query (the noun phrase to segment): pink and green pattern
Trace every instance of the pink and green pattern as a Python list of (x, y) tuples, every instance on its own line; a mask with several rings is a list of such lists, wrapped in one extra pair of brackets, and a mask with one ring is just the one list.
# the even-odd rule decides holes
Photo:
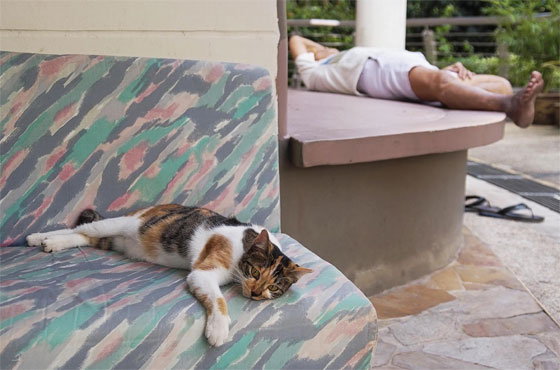
[(185, 284), (186, 271), (132, 261), (119, 254), (92, 248), (70, 249), (53, 255), (23, 245), (26, 234), (70, 226), (83, 208), (94, 208), (107, 217), (117, 216), (141, 207), (164, 203), (204, 206), (224, 214), (279, 230), (279, 196), (276, 112), (270, 77), (264, 69), (245, 65), (160, 59), (73, 55), (62, 56), (0, 52), (0, 243), (8, 248), (0, 248), (0, 369), (26, 369), (51, 368), (82, 369), (286, 368), (290, 369), (343, 368), (370, 368), (377, 335), (375, 310), (367, 298), (335, 268), (287, 236), (279, 235), (285, 253), (297, 263), (314, 269), (277, 300), (255, 302), (242, 296), (237, 285), (223, 287), (231, 318), (230, 340), (220, 348), (209, 347), (204, 335), (205, 313), (199, 302), (187, 292)]
[(0, 210), (0, 245), (22, 244), (25, 235), (42, 230), (49, 230), (72, 224), (81, 210), (91, 206), (107, 217), (120, 215), (141, 207), (165, 203), (205, 206), (225, 215), (236, 215), (240, 220), (264, 225), (273, 230), (279, 230), (279, 196), (276, 116), (270, 76), (265, 70), (247, 65), (160, 59), (73, 55), (60, 56), (1, 52), (0, 57)]
[(2, 268), (0, 314), (0, 368), (6, 369), (68, 368), (75, 369), (184, 369), (188, 368), (221, 369), (227, 368), (314, 369), (369, 368), (375, 348), (377, 332), (375, 311), (369, 301), (340, 271), (285, 235), (278, 235), (285, 252), (297, 262), (314, 270), (295, 284), (279, 299), (267, 301), (251, 301), (242, 296), (238, 284), (223, 287), (231, 318), (230, 340), (218, 348), (209, 346), (204, 336), (205, 313), (199, 302), (186, 291), (185, 277), (188, 271), (172, 269), (141, 262), (133, 262), (116, 253), (87, 248), (68, 250), (53, 255), (42, 252), (40, 248), (20, 247), (0, 248)]

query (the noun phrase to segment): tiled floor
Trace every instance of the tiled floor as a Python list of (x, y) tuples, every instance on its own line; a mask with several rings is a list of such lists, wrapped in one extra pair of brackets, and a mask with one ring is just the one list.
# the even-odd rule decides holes
[(369, 298), (376, 308), (379, 319), (379, 340), (374, 362), (376, 368), (393, 369), (560, 369), (560, 328), (544, 311), (519, 281), (499, 260), (491, 251), (465, 228), (465, 244), (456, 261), (445, 268), (425, 278)]

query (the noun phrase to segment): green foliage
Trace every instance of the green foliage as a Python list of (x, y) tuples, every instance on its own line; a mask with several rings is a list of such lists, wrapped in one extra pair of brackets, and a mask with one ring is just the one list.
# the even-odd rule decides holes
[[(504, 20), (497, 29), (496, 36), (498, 42), (506, 44), (510, 52), (516, 56), (517, 62), (511, 67), (515, 72), (525, 76), (525, 81), (533, 69), (542, 71), (547, 89), (560, 89), (560, 83), (560, 3), (556, 0), (490, 0), (489, 5), (484, 12), (488, 14), (502, 16)], [(550, 13), (550, 17), (538, 17), (537, 14), (545, 12)], [(518, 78), (515, 74), (510, 74), (512, 79)]]
[(464, 40), (463, 43), (462, 48), (463, 46), (463, 51), (467, 53), (472, 54), (474, 53), (474, 48), (470, 43), (468, 40)]
[(441, 17), (446, 16), (445, 13), (448, 6), (453, 6), (456, 16), (477, 16), (482, 15), (482, 9), (486, 1), (476, 0), (407, 0), (407, 18)]
[[(310, 19), (314, 18), (321, 19), (350, 20), (355, 19), (355, 0), (287, 0), (286, 5), (287, 19)], [(310, 38), (327, 46), (335, 47), (342, 50), (350, 48), (354, 46), (353, 35), (353, 28), (349, 27), (288, 27), (288, 33), (299, 33), (304, 36)]]
[(355, 0), (287, 0), (286, 5), (287, 19), (309, 19), (313, 18), (324, 19), (351, 20), (355, 19)]
[[(447, 34), (451, 31), (452, 25), (443, 25), (435, 27), (435, 31), (434, 31), (437, 43), (438, 52), (444, 59), (449, 57), (453, 54), (454, 50), (453, 44), (449, 42), (445, 36)], [(443, 17), (453, 17), (456, 13), (456, 7), (452, 4), (447, 4), (443, 10), (440, 16)]]

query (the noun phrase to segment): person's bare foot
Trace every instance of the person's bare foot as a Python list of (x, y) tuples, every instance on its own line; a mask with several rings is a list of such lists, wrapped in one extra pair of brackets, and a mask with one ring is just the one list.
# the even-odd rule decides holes
[(518, 126), (522, 128), (526, 128), (532, 124), (534, 118), (535, 104), (535, 100), (537, 96), (543, 89), (544, 81), (540, 72), (534, 71), (531, 74), (531, 78), (527, 85), (521, 90), (512, 96), (509, 109), (506, 112), (507, 116)]

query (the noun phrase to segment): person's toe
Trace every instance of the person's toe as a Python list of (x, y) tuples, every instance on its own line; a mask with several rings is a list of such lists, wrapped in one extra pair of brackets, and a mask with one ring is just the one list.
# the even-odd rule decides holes
[(532, 79), (533, 79), (537, 82), (541, 81), (542, 79), (542, 75), (541, 73), (537, 71), (533, 71), (531, 75)]

